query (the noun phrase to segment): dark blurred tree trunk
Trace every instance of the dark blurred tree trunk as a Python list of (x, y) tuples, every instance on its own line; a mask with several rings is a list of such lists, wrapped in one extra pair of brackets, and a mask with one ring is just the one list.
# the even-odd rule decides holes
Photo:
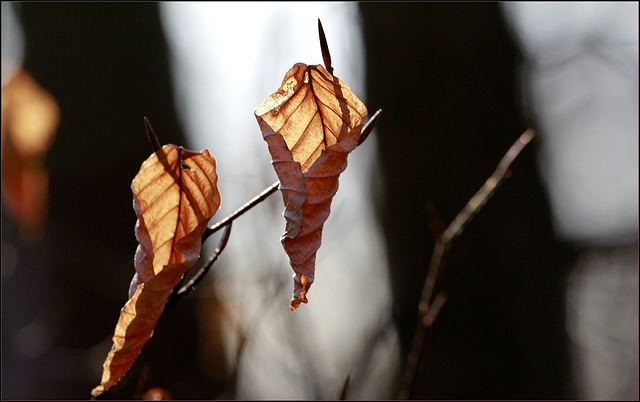
[[(50, 204), (44, 248), (48, 254), (48, 284), (33, 292), (29, 275), (10, 285), (16, 291), (9, 305), (5, 301), (5, 281), (3, 277), (3, 317), (9, 308), (19, 315), (23, 307), (36, 301), (41, 307), (60, 305), (55, 327), (42, 329), (45, 333), (56, 334), (51, 349), (37, 358), (23, 361), (16, 357), (14, 363), (23, 373), (11, 378), (30, 388), (24, 397), (36, 399), (60, 399), (88, 398), (92, 388), (99, 383), (101, 365), (110, 346), (110, 340), (91, 356), (89, 350), (112, 336), (121, 306), (127, 301), (128, 285), (134, 273), (134, 256), (137, 245), (134, 233), (135, 216), (132, 206), (131, 181), (142, 163), (152, 152), (145, 134), (143, 116), (148, 117), (162, 143), (184, 144), (184, 138), (176, 117), (167, 57), (157, 3), (25, 3), (16, 4), (25, 31), (26, 55), (24, 66), (42, 86), (53, 94), (61, 108), (61, 122), (47, 160), (50, 177)], [(196, 349), (198, 333), (193, 301), (185, 300), (165, 318), (129, 374), (110, 396), (132, 399), (141, 367), (149, 363), (150, 384), (166, 388), (177, 397), (192, 398), (210, 397), (213, 393), (199, 369)], [(3, 380), (5, 371), (4, 328), (6, 323), (3, 318)], [(40, 275), (34, 268), (33, 276)]]
[[(526, 128), (520, 112), (515, 69), (519, 54), (503, 23), (498, 3), (361, 3), (367, 56), (367, 105), (384, 110), (376, 127), (384, 186), (379, 208), (385, 230), (394, 298), (394, 319), (400, 330), (404, 356), (408, 353), (414, 332), (417, 306), (434, 242), (425, 210), (426, 201), (432, 201), (447, 225), (494, 170), (504, 153)], [(569, 254), (554, 238), (548, 204), (535, 168), (535, 140), (514, 163), (513, 174), (456, 241), (447, 257), (439, 288), (448, 292), (449, 298), (421, 356), (414, 398), (456, 399), (567, 398), (571, 395), (568, 341), (565, 330), (564, 284)]]

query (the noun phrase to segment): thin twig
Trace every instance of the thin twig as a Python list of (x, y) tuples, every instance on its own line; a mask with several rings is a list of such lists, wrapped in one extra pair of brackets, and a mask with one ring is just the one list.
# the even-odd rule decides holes
[(527, 129), (510, 148), (499, 163), (495, 171), (458, 214), (439, 238), (434, 250), (431, 263), (425, 283), (421, 303), (426, 303), (426, 309), (432, 295), (439, 269), (442, 265), (444, 257), (453, 239), (461, 233), (466, 225), (479, 211), (493, 194), (498, 185), (503, 181), (509, 170), (510, 166), (518, 155), (526, 145), (530, 142), (534, 135), (534, 129)]
[[(522, 150), (531, 140), (535, 134), (534, 129), (527, 129), (510, 148), (499, 163), (495, 171), (455, 218), (441, 235), (436, 236), (436, 241), (424, 284), (421, 299), (418, 306), (418, 318), (412, 347), (406, 363), (402, 387), (397, 399), (404, 400), (411, 398), (414, 385), (417, 366), (423, 347), (427, 329), (432, 326), (446, 300), (446, 294), (441, 292), (431, 301), (433, 293), (439, 273), (443, 265), (445, 256), (451, 245), (452, 240), (462, 232), (465, 226), (490, 198), (499, 184), (504, 180), (512, 163)], [(435, 216), (433, 210), (428, 209), (428, 213)], [(436, 230), (436, 234), (440, 231)]]
[(461, 233), (466, 223), (476, 214), (492, 195), (497, 186), (501, 183), (508, 171), (511, 164), (522, 150), (531, 140), (535, 134), (534, 129), (529, 129), (524, 132), (505, 154), (492, 175), (485, 183), (482, 187), (471, 199), (460, 213), (456, 217), (449, 226), (443, 235), (443, 240), (448, 244), (453, 238)]
[(439, 292), (435, 297), (430, 306), (426, 314), (424, 315), (422, 323), (426, 328), (431, 327), (437, 317), (439, 312), (442, 308), (448, 297), (445, 292)]
[(226, 246), (230, 235), (232, 225), (230, 221), (225, 229), (217, 246), (213, 253), (207, 262), (191, 279), (188, 283), (181, 287), (178, 284), (179, 289), (174, 291), (171, 295), (165, 306), (165, 311), (166, 311), (179, 300), (187, 295), (194, 290), (197, 284), (199, 284), (215, 262)]
[(212, 234), (219, 230), (223, 227), (230, 224), (234, 220), (261, 202), (276, 191), (280, 185), (280, 181), (277, 181), (264, 190), (248, 202), (212, 226), (207, 228), (202, 238), (203, 242)]
[(193, 278), (176, 293), (179, 296), (185, 296), (194, 289), (197, 284), (201, 281), (203, 277), (209, 270), (213, 264), (217, 259), (226, 246), (229, 238), (232, 226), (232, 223), (229, 223), (226, 227), (224, 231), (217, 247), (205, 266), (203, 266)]

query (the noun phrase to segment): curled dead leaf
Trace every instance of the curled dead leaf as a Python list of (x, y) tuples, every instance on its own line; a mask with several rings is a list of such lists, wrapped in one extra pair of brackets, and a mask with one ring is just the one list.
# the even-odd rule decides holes
[(356, 147), (367, 111), (363, 103), (353, 94), (348, 85), (331, 74), (321, 65), (308, 65), (298, 62), (286, 74), (278, 91), (270, 95), (254, 112), (272, 157), (272, 162), (280, 181), (280, 187), (285, 205), (286, 230), (281, 240), (294, 272), (294, 294), (289, 306), (294, 312), (302, 302), (307, 303), (306, 294), (314, 280), (316, 252), (320, 248), (323, 225), (329, 215), (331, 201), (338, 189), (338, 177), (347, 167), (347, 155)]
[(101, 384), (92, 390), (92, 396), (100, 395), (117, 383), (126, 373), (151, 335), (174, 288), (188, 269), (198, 260), (201, 248), (201, 238), (207, 227), (208, 222), (220, 206), (220, 196), (217, 186), (216, 163), (208, 151), (194, 152), (169, 144), (148, 158), (142, 165), (131, 185), (134, 197), (134, 209), (138, 218), (135, 231), (139, 243), (135, 258), (136, 273), (130, 287), (130, 298), (122, 309), (113, 337), (114, 344), (104, 363)]

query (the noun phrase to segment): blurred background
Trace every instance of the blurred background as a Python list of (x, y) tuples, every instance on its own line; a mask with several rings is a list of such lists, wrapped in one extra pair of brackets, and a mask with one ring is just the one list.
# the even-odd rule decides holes
[[(216, 222), (277, 180), (252, 110), (279, 87), (286, 71), (295, 63), (321, 64), (316, 19), (322, 19), (336, 75), (373, 111), (384, 109), (371, 137), (351, 155), (326, 224), (308, 304), (291, 314), (292, 272), (279, 240), (284, 228), (282, 196), (275, 194), (235, 222), (229, 244), (204, 283), (163, 318), (131, 370), (107, 397), (138, 400), (149, 387), (162, 387), (175, 399), (337, 399), (348, 377), (351, 399), (395, 399), (414, 332), (418, 302), (434, 242), (425, 205), (433, 203), (442, 222), (449, 223), (491, 174), (505, 152), (526, 128), (535, 127), (538, 135), (516, 160), (510, 177), (452, 245), (437, 286), (449, 295), (420, 355), (413, 399), (638, 399), (638, 3), (218, 3), (54, 3), (2, 2), (2, 399), (86, 399), (99, 380), (119, 312), (126, 301), (136, 244), (130, 183), (150, 151), (143, 124), (146, 115), (162, 142), (209, 150), (217, 161), (222, 204)], [(211, 254), (217, 238), (204, 243), (203, 255)]]

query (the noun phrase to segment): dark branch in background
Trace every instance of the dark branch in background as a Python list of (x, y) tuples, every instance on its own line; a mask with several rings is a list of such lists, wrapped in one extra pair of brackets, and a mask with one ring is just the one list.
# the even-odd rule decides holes
[(339, 400), (347, 400), (347, 396), (350, 383), (350, 376), (348, 375), (345, 380), (345, 382), (341, 391), (339, 398)]
[(398, 399), (406, 400), (411, 398), (414, 386), (416, 370), (423, 346), (427, 329), (431, 327), (447, 297), (444, 292), (438, 293), (432, 302), (432, 296), (438, 276), (444, 261), (445, 256), (451, 245), (452, 240), (462, 232), (465, 226), (490, 198), (497, 187), (503, 180), (509, 171), (510, 166), (521, 151), (531, 140), (535, 134), (534, 129), (527, 129), (518, 139), (507, 152), (498, 165), (495, 171), (444, 231), (442, 231), (441, 225), (435, 214), (435, 210), (432, 205), (427, 204), (427, 212), (432, 222), (432, 229), (436, 238), (436, 242), (424, 284), (421, 299), (418, 306), (418, 318), (412, 348), (407, 359), (402, 386)]

